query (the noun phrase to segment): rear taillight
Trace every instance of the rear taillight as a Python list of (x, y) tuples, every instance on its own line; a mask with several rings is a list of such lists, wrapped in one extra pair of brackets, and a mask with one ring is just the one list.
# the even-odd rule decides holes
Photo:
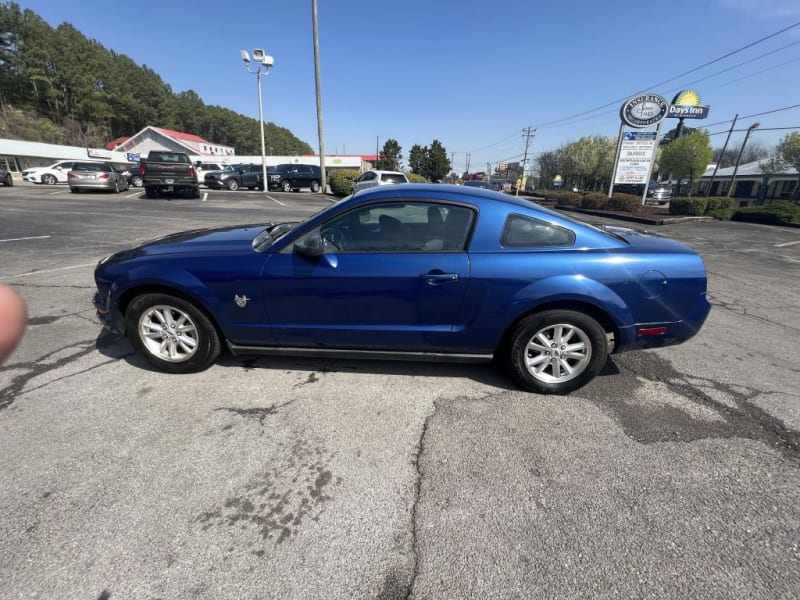
[(110, 179), (111, 175), (107, 173), (103, 173), (100, 177), (102, 179)]
[(195, 177), (196, 177), (196, 171), (194, 167), (190, 166), (189, 171), (190, 176)]
[(68, 179), (74, 179), (76, 178), (76, 174), (75, 176), (70, 170), (67, 175)]
[(144, 164), (141, 164), (139, 168), (140, 172), (140, 175), (143, 176), (146, 174), (146, 168)]

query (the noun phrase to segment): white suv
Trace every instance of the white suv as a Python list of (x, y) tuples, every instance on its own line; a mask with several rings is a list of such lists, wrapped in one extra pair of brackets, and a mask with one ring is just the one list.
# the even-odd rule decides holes
[(368, 170), (356, 179), (353, 184), (352, 193), (365, 189), (382, 185), (402, 183), (408, 183), (408, 178), (404, 173), (395, 171), (372, 170)]

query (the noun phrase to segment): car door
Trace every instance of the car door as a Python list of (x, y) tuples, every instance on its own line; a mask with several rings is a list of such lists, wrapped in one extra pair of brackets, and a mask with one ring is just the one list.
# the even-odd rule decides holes
[[(470, 262), (465, 247), (476, 213), (468, 207), (440, 205), (432, 201), (406, 202), (397, 201), (356, 208), (316, 228), (289, 244), (267, 262), (263, 273), (265, 308), (272, 330), (279, 344), (290, 347), (322, 347), (348, 349), (415, 351), (458, 351), (452, 347), (453, 331), (469, 284)], [(461, 215), (460, 242), (446, 247), (445, 214), (455, 222), (454, 213)], [(309, 256), (300, 249), (317, 242), (324, 249), (320, 256)]]

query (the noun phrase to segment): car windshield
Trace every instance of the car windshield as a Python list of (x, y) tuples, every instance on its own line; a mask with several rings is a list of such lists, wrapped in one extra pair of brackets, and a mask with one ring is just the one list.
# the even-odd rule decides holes
[(255, 237), (252, 244), (253, 249), (258, 252), (263, 252), (289, 232), (293, 230), (297, 227), (334, 209), (341, 203), (351, 197), (347, 196), (311, 215), (303, 221), (282, 223), (269, 226)]

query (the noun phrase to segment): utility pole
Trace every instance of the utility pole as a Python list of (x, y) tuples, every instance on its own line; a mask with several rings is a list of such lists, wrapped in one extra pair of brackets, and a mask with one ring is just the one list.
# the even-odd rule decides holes
[(527, 161), (528, 151), (531, 139), (535, 137), (536, 129), (532, 129), (530, 126), (522, 130), (525, 138), (525, 145), (524, 156), (522, 164), (522, 180), (525, 176), (525, 170)]
[(466, 173), (469, 174), (470, 162), (470, 153), (466, 153)]
[(738, 119), (738, 112), (733, 120), (725, 141), (719, 157), (715, 165), (713, 173), (706, 191), (706, 197), (709, 196), (716, 177), (719, 165), (723, 158), (729, 142), (730, 138), (735, 126)]
[[(318, 31), (317, 4), (317, 0), (312, 0), (312, 20), (315, 76), (316, 98), (319, 149), (320, 155), (321, 191), (322, 195), (327, 193), (327, 178), (325, 160), (324, 131), (323, 124), (322, 99), (319, 52)], [(265, 179), (265, 189), (267, 189), (267, 183)]]

